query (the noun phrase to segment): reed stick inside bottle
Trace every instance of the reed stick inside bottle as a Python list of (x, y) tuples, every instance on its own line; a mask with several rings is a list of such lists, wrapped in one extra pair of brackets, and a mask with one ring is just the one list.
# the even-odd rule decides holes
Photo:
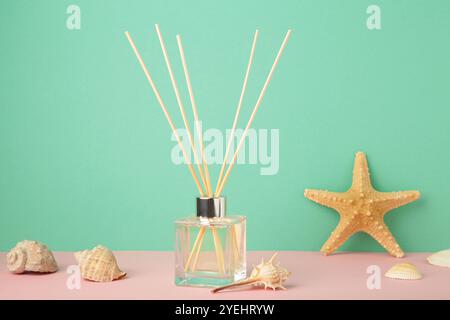
[[(200, 252), (201, 246), (206, 229), (207, 228), (204, 227), (200, 228), (199, 233), (198, 233), (192, 249), (190, 253), (184, 269), (185, 272), (189, 271), (192, 263), (192, 270), (193, 272), (195, 270), (194, 266), (196, 265), (198, 258), (198, 253)], [(196, 261), (195, 259), (193, 263), (192, 258), (196, 255)]]
[(211, 226), (210, 228), (213, 236), (214, 243), (216, 254), (218, 269), (219, 273), (223, 274), (225, 272), (224, 259), (223, 251), (219, 235), (215, 226)]

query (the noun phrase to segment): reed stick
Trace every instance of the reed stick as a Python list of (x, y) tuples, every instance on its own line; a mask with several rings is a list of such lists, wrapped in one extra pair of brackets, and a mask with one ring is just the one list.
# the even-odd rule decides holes
[(217, 194), (223, 175), (225, 168), (229, 155), (232, 143), (234, 139), (234, 135), (243, 101), (244, 96), (246, 89), (251, 67), (253, 60), (256, 44), (258, 37), (260, 31), (256, 30), (254, 36), (253, 42), (247, 67), (241, 92), (233, 123), (229, 138), (229, 139), (225, 154), (217, 182), (216, 188), (214, 193)]
[(206, 189), (208, 189), (206, 180), (200, 164), (191, 131), (189, 123), (187, 119), (183, 103), (181, 99), (178, 87), (172, 68), (170, 60), (168, 56), (164, 40), (159, 28), (158, 24), (155, 24), (156, 33), (157, 33), (163, 54), (169, 74), (173, 89), (175, 93), (176, 98), (182, 117), (184, 124), (188, 134), (188, 138), (194, 157), (194, 161), (196, 164), (202, 181)]
[[(197, 250), (200, 251), (200, 247), (203, 240), (204, 234), (206, 230), (206, 228), (205, 227), (201, 227), (195, 241), (192, 249), (189, 256), (187, 261), (185, 265), (184, 271), (187, 272), (189, 269), (191, 264), (192, 258), (193, 258), (195, 253)], [(198, 260), (198, 256), (197, 254), (197, 258)]]
[(236, 161), (239, 152), (245, 139), (248, 132), (249, 127), (250, 127), (259, 108), (265, 93), (281, 56), (286, 46), (290, 36), (292, 30), (288, 30), (283, 41), (273, 64), (258, 98), (252, 113), (248, 122), (246, 126), (243, 134), (240, 140), (231, 162), (221, 183), (218, 190), (214, 196), (219, 197), (229, 177), (231, 171)]
[(204, 238), (205, 230), (206, 232), (206, 227), (202, 226), (203, 227), (200, 227), (204, 229), (203, 234), (200, 238), (198, 247), (197, 248), (195, 254), (194, 259), (192, 263), (191, 270), (194, 271), (196, 270), (197, 263), (199, 258), (199, 256), (203, 242)]
[(199, 193), (203, 196), (205, 194), (201, 186), (197, 176), (184, 147), (177, 132), (172, 120), (170, 116), (159, 92), (139, 52), (131, 36), (127, 30), (125, 34), (134, 52), (145, 75), (151, 87), (162, 110), (170, 126), (184, 157), (187, 164), (190, 172), (198, 189)]
[(192, 88), (189, 71), (187, 65), (184, 50), (182, 43), (181, 36), (177, 35), (176, 37), (179, 49), (181, 59), (186, 81), (190, 99), (193, 112), (194, 116), (195, 124), (200, 147), (201, 155), (202, 162), (206, 180), (206, 190), (209, 197), (212, 197), (212, 192), (209, 172), (207, 162), (205, 158), (204, 144), (202, 131), (200, 127), (197, 106)]
[(235, 263), (236, 265), (236, 262), (240, 264), (240, 256), (239, 245), (237, 241), (236, 225), (232, 225), (231, 228), (231, 234), (232, 246), (232, 250), (234, 254)]
[(218, 268), (219, 273), (223, 273), (225, 272), (224, 261), (224, 257), (221, 243), (219, 235), (218, 235), (216, 227), (212, 226), (210, 228), (213, 236), (216, 253)]
[(260, 280), (259, 278), (251, 279), (253, 278), (248, 278), (243, 280), (226, 285), (212, 289), (211, 292), (212, 293), (217, 293), (223, 290), (228, 289), (229, 289), (241, 286), (245, 286), (253, 284), (259, 282)]

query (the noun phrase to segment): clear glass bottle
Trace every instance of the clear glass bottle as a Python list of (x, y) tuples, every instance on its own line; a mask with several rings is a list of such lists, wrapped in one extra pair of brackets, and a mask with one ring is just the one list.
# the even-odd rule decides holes
[(180, 219), (175, 222), (176, 231), (175, 248), (175, 284), (182, 286), (220, 286), (244, 279), (246, 275), (246, 218), (242, 216), (225, 216), (225, 201), (224, 197), (214, 198), (197, 198), (197, 216)]

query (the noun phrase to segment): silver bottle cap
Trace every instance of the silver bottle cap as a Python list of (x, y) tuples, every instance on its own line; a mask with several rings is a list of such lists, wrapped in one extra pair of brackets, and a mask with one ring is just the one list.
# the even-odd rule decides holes
[(219, 217), (224, 217), (226, 208), (225, 204), (226, 202), (224, 197), (197, 197), (197, 216), (200, 217), (210, 218)]

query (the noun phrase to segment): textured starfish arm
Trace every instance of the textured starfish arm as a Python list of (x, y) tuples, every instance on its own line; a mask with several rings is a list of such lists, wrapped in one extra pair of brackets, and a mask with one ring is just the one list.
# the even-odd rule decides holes
[(320, 251), (324, 254), (327, 255), (331, 254), (335, 251), (353, 235), (356, 231), (350, 223), (341, 219), (338, 225), (332, 233), (328, 239), (322, 247)]
[(420, 193), (417, 191), (401, 191), (397, 192), (377, 192), (377, 196), (375, 200), (377, 208), (384, 213), (386, 213), (391, 210), (405, 205), (411, 202), (415, 201), (420, 198)]
[(369, 170), (366, 155), (362, 152), (358, 152), (355, 157), (353, 172), (352, 188), (361, 192), (366, 192), (372, 190), (372, 186), (371, 183)]
[(316, 190), (306, 189), (304, 193), (304, 196), (309, 199), (319, 204), (332, 208), (337, 209), (340, 207), (342, 207), (347, 200), (343, 198), (341, 193), (335, 192), (331, 192), (323, 190)]
[(381, 245), (393, 256), (400, 258), (404, 256), (404, 253), (384, 222), (377, 222), (372, 225), (368, 229), (364, 230), (367, 233), (377, 241)]

